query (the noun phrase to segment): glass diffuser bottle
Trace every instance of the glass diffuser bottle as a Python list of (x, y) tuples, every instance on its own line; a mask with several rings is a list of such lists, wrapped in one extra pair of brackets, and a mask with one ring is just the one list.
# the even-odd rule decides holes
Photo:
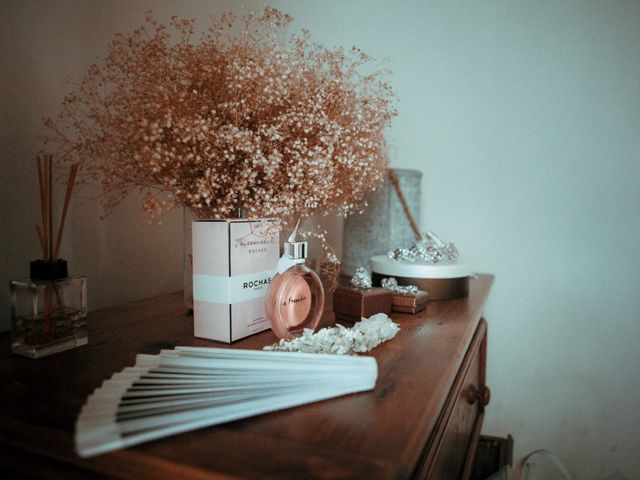
[(10, 281), (11, 305), (11, 338), (12, 352), (34, 358), (40, 357), (86, 344), (88, 340), (86, 321), (87, 314), (86, 289), (86, 277), (69, 277), (67, 273), (67, 262), (60, 259), (55, 262), (46, 262), (42, 260), (31, 262), (31, 274), (29, 279)]
[(64, 224), (77, 172), (77, 164), (71, 167), (67, 184), (61, 218), (58, 227), (54, 230), (53, 205), (53, 159), (49, 154), (37, 157), (37, 167), (42, 223), (36, 226), (42, 252), (42, 259), (31, 262), (29, 279), (10, 281), (11, 319), (11, 338), (12, 352), (18, 354), (36, 358), (82, 345), (87, 344), (87, 329), (86, 325), (87, 309), (86, 277), (69, 277), (67, 262), (59, 257)]
[(317, 274), (305, 265), (305, 260), (307, 256), (307, 242), (295, 240), (299, 221), (290, 236), (285, 242), (283, 255), (278, 262), (277, 271), (270, 284), (266, 299), (266, 315), (275, 334), (280, 338), (290, 338), (301, 335), (306, 328), (316, 330), (321, 318), (324, 304), (324, 291), (320, 280)]

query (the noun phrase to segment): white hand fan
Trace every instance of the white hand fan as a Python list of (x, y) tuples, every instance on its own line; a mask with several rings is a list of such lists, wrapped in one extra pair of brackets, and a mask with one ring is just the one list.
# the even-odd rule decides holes
[(75, 442), (77, 453), (84, 458), (178, 433), (356, 392), (374, 389), (377, 376), (377, 365), (374, 358), (336, 355), (188, 347), (178, 347), (174, 350), (164, 350), (158, 355), (138, 355), (135, 365), (115, 374), (91, 394), (82, 409), (76, 424)]

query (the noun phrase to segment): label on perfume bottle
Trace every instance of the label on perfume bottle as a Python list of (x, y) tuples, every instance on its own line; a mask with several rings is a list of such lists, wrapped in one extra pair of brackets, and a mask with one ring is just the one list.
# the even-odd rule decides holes
[(306, 320), (311, 308), (311, 291), (307, 283), (302, 277), (298, 276), (293, 278), (288, 282), (286, 290), (280, 300), (280, 308), (283, 321), (288, 329), (294, 328), (301, 324)]
[(270, 328), (265, 314), (264, 299), (274, 274), (279, 256), (279, 239), (277, 222), (269, 220), (238, 220), (209, 220), (194, 222), (192, 231), (193, 241), (193, 285), (194, 307), (194, 335), (199, 337), (222, 341), (227, 343)]

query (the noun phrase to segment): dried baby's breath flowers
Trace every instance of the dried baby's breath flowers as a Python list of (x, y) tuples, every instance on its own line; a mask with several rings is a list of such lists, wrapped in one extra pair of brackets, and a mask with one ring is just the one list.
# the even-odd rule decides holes
[(363, 196), (381, 182), (387, 163), (383, 131), (395, 114), (393, 91), (383, 79), (385, 71), (372, 71), (370, 58), (359, 50), (328, 49), (311, 42), (308, 31), (288, 38), (285, 31), (293, 18), (271, 7), (258, 14), (248, 13), (238, 18), (228, 13), (215, 19), (199, 42), (193, 42), (195, 20), (173, 18), (169, 25), (160, 24), (149, 13), (145, 25), (127, 35), (115, 36), (104, 59), (92, 66), (64, 101), (59, 117), (45, 121), (51, 133), (49, 140), (57, 144), (64, 163), (79, 162), (86, 181), (97, 182), (102, 186), (106, 208), (112, 207), (132, 190), (145, 192), (144, 209), (153, 215), (174, 207), (188, 207), (200, 218), (227, 218), (241, 208), (247, 217), (278, 217), (283, 219), (327, 213), (334, 209), (344, 215), (361, 209)]

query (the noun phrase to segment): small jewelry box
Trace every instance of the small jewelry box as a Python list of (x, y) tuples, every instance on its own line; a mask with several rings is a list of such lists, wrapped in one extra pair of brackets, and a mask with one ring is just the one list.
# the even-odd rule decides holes
[(425, 309), (428, 301), (429, 293), (421, 290), (414, 294), (410, 294), (392, 293), (392, 311), (394, 312), (415, 314)]
[(336, 320), (352, 322), (360, 321), (362, 317), (367, 318), (377, 313), (391, 314), (392, 310), (392, 300), (393, 294), (389, 291), (382, 288), (374, 288), (364, 289), (356, 287), (337, 287), (333, 294), (333, 308)]

